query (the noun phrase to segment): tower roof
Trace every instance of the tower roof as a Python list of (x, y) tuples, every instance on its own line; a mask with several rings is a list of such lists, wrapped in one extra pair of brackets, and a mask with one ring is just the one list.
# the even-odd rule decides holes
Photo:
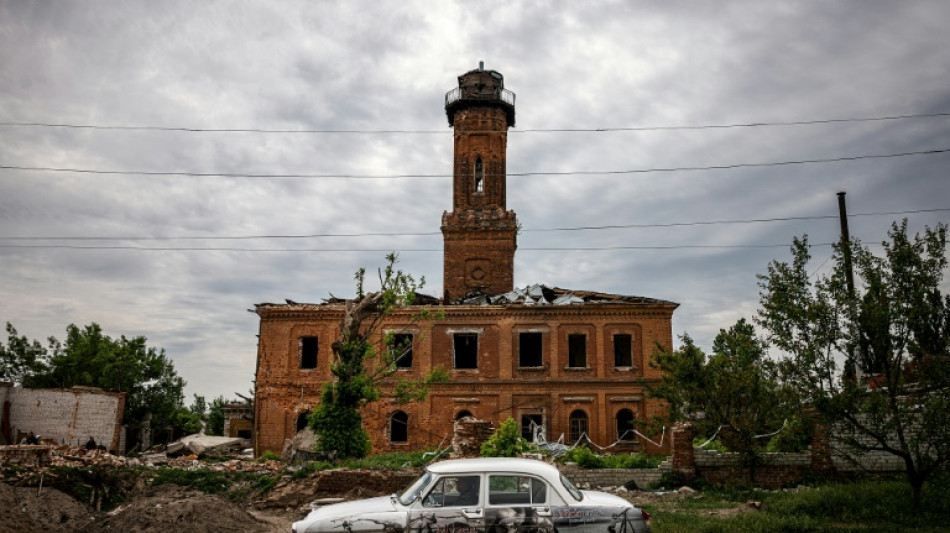
[(505, 110), (508, 127), (515, 126), (515, 93), (504, 88), (504, 79), (502, 74), (494, 70), (484, 70), (481, 62), (479, 68), (468, 72), (458, 77), (459, 86), (446, 93), (445, 100), (445, 107), (448, 120), (450, 126), (454, 125), (454, 115), (458, 110), (476, 106), (497, 106)]

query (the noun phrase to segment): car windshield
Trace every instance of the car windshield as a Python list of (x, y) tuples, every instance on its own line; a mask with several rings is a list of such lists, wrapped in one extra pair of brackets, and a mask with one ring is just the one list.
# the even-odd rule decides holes
[(426, 472), (418, 478), (410, 485), (405, 489), (397, 494), (399, 501), (404, 505), (410, 505), (417, 499), (418, 499), (422, 491), (429, 483), (432, 477), (432, 473)]
[(562, 474), (560, 476), (560, 480), (562, 484), (568, 491), (577, 501), (581, 501), (583, 498), (583, 493), (572, 484), (571, 481)]

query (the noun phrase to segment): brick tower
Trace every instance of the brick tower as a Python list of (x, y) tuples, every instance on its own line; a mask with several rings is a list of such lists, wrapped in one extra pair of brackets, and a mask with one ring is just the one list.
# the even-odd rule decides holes
[(443, 213), (441, 229), (444, 239), (444, 295), (447, 301), (477, 291), (494, 295), (511, 291), (513, 287), (514, 254), (516, 249), (517, 223), (515, 212), (506, 210), (506, 159), (507, 129), (515, 123), (515, 94), (504, 88), (503, 76), (499, 72), (484, 70), (482, 63), (478, 68), (458, 77), (459, 86), (445, 94), (445, 108), (448, 120), (454, 132), (453, 211)]

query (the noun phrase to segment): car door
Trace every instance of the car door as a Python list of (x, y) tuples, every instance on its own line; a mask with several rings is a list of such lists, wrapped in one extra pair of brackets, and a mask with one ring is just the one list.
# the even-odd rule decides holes
[(484, 533), (485, 527), (483, 504), (482, 476), (478, 474), (450, 475), (439, 477), (426, 494), (412, 505), (409, 518), (409, 533)]
[(551, 504), (553, 496), (546, 482), (541, 479), (523, 474), (501, 473), (488, 475), (488, 492), (484, 515), (487, 533), (553, 533), (554, 528), (552, 520)]

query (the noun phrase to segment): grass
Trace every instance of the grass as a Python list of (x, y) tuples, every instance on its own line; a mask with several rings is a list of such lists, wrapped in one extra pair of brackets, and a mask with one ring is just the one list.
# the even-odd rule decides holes
[[(708, 533), (729, 532), (749, 533), (768, 532), (840, 532), (946, 531), (950, 520), (950, 476), (932, 481), (925, 489), (921, 509), (913, 511), (909, 486), (903, 479), (883, 480), (866, 480), (850, 483), (836, 483), (785, 491), (742, 490), (714, 488), (695, 495), (668, 502), (659, 501), (654, 505), (644, 504), (644, 508), (653, 515), (651, 526), (655, 533), (704, 532)], [(747, 501), (762, 501), (761, 510), (744, 512)]]

